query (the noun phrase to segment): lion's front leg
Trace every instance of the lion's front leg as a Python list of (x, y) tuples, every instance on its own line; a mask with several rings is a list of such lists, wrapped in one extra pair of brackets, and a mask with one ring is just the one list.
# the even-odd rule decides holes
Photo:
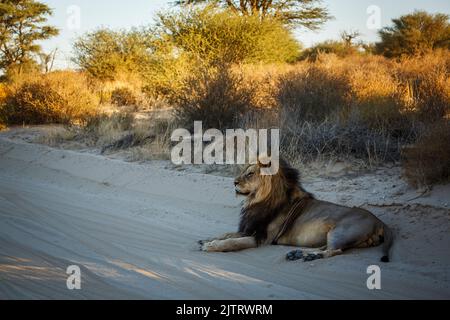
[(238, 251), (257, 247), (257, 243), (254, 237), (242, 237), (238, 238), (230, 238), (223, 240), (214, 240), (210, 242), (207, 242), (202, 245), (202, 251), (211, 252), (227, 252)]
[(200, 240), (197, 242), (201, 245), (205, 244), (205, 243), (214, 241), (215, 240), (224, 240), (234, 238), (239, 238), (243, 237), (243, 234), (238, 232), (233, 232), (231, 233), (227, 233), (219, 237), (211, 238), (213, 239), (204, 240)]

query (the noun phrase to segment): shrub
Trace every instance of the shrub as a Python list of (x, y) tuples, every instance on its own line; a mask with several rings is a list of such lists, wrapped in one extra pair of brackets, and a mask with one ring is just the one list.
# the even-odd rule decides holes
[(348, 62), (347, 75), (351, 92), (350, 93), (351, 99), (349, 112), (358, 112), (365, 125), (372, 129), (383, 130), (389, 135), (396, 137), (404, 137), (410, 134), (411, 122), (410, 114), (406, 111), (402, 102), (398, 81), (395, 77), (395, 73), (392, 70), (394, 67), (392, 63), (382, 57), (354, 57)]
[(450, 178), (450, 124), (447, 120), (443, 122), (429, 127), (418, 140), (416, 144), (404, 149), (403, 154), (403, 162), (404, 174), (407, 180), (414, 186), (429, 186), (433, 184), (448, 181)]
[(175, 106), (175, 116), (178, 123), (186, 128), (192, 128), (194, 121), (202, 121), (204, 128), (215, 128), (219, 129), (234, 128), (242, 117), (252, 105), (252, 93), (250, 89), (243, 84), (242, 77), (234, 73), (229, 69), (225, 67), (204, 70), (191, 77), (186, 81), (185, 88), (172, 98)]
[(129, 133), (122, 138), (103, 148), (104, 151), (110, 150), (131, 148), (131, 160), (138, 161), (157, 159), (170, 159), (171, 135), (174, 129), (174, 122), (168, 119), (160, 119), (151, 117), (150, 119), (136, 121)]
[(448, 50), (438, 51), (419, 57), (406, 58), (397, 63), (394, 67), (394, 73), (401, 85), (399, 90), (403, 95), (403, 102), (405, 108), (415, 112), (420, 120), (431, 122), (439, 120), (450, 114), (450, 56)]
[(344, 123), (336, 119), (329, 119), (313, 122), (305, 121), (295, 126), (283, 126), (282, 132), (281, 149), (282, 153), (295, 162), (299, 162), (307, 163), (312, 161), (323, 160), (331, 161), (340, 160), (348, 160), (357, 161), (369, 167), (385, 162), (392, 162), (400, 160), (400, 151), (401, 144), (399, 139), (394, 139), (390, 137), (390, 133), (376, 128), (370, 128), (356, 115), (350, 118)]
[(142, 76), (143, 82), (142, 91), (149, 97), (161, 100), (166, 98), (178, 91), (183, 87), (185, 81), (195, 70), (200, 62), (194, 60), (185, 53), (176, 50), (172, 44), (165, 41), (160, 41), (157, 46), (157, 48), (152, 55), (152, 62), (151, 66)]
[(148, 68), (151, 58), (149, 52), (152, 47), (152, 36), (147, 30), (115, 31), (104, 28), (86, 34), (78, 38), (74, 44), (74, 56), (73, 60), (82, 70), (87, 72), (93, 77), (102, 81), (115, 80), (120, 73), (126, 73), (143, 74)]
[(334, 54), (340, 57), (344, 57), (357, 54), (358, 52), (358, 46), (348, 45), (342, 41), (328, 40), (317, 44), (310, 48), (305, 49), (302, 53), (300, 59), (306, 59), (313, 62), (318, 60), (322, 54)]
[(82, 129), (83, 137), (86, 143), (91, 146), (104, 147), (124, 137), (132, 128), (134, 120), (134, 116), (130, 113), (124, 112), (116, 113), (111, 115), (103, 114), (94, 115), (88, 119)]
[(279, 90), (277, 96), (277, 100), (281, 108), (282, 113), (292, 121), (299, 122), (306, 120), (323, 120), (334, 113), (343, 109), (348, 103), (349, 84), (343, 73), (337, 67), (331, 68), (325, 65), (319, 64), (313, 64), (298, 70), (292, 71), (280, 77), (279, 86)]
[(94, 94), (90, 91), (85, 76), (81, 74), (72, 72), (56, 72), (50, 74), (27, 80), (22, 83), (18, 84), (6, 98), (4, 104), (2, 111), (2, 118), (9, 124), (31, 124), (64, 123), (83, 122), (90, 116), (96, 113), (98, 105), (98, 101)]
[(138, 99), (135, 94), (131, 89), (124, 87), (120, 87), (122, 88), (117, 88), (112, 91), (111, 96), (111, 102), (113, 105), (120, 106), (136, 106), (138, 101)]
[(4, 119), (3, 111), (2, 111), (4, 107), (4, 102), (8, 94), (6, 85), (2, 83), (0, 83), (0, 131), (6, 129), (6, 119)]
[(297, 59), (300, 47), (293, 36), (281, 21), (268, 17), (262, 20), (257, 16), (239, 15), (229, 10), (222, 10), (212, 6), (201, 8), (195, 7), (174, 13), (159, 13), (157, 23), (159, 27), (156, 31), (157, 37), (171, 43), (177, 51), (186, 52), (198, 59), (212, 63), (271, 62), (291, 62)]
[(0, 83), (0, 104), (2, 104), (7, 96), (8, 94), (7, 89), (8, 91), (6, 84), (2, 83)]
[(400, 159), (401, 146), (416, 140), (419, 130), (418, 123), (420, 119), (404, 106), (401, 87), (397, 78), (395, 63), (381, 57), (361, 56), (348, 57), (344, 59), (331, 55), (322, 55), (315, 63), (303, 62), (295, 66), (294, 70), (280, 76), (277, 99), (281, 112), (281, 124), (283, 135), (282, 148), (289, 154), (296, 154), (305, 161), (311, 161), (321, 157), (362, 159), (370, 165), (386, 161), (396, 161)]
[(298, 69), (297, 65), (291, 64), (246, 64), (244, 65), (234, 66), (232, 69), (233, 73), (241, 77), (243, 82), (247, 88), (251, 88), (252, 96), (252, 100), (251, 105), (259, 109), (271, 108), (275, 109), (279, 106), (276, 97), (279, 90), (279, 78), (289, 72), (295, 69)]

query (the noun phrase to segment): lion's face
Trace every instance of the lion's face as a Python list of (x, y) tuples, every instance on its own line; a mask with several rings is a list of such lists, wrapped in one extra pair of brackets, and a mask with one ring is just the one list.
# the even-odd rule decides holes
[(235, 189), (237, 194), (240, 195), (248, 196), (257, 192), (260, 188), (262, 181), (261, 182), (260, 170), (259, 166), (255, 164), (256, 165), (251, 165), (246, 167), (239, 176), (235, 180)]
[(291, 197), (299, 196), (302, 192), (299, 183), (298, 171), (288, 165), (284, 160), (280, 159), (280, 169), (275, 175), (264, 175), (262, 169), (268, 167), (260, 162), (247, 166), (235, 180), (235, 190), (238, 195), (242, 195), (246, 197), (246, 201), (244, 203), (244, 208), (259, 203), (264, 203), (265, 206), (272, 207), (279, 205)]

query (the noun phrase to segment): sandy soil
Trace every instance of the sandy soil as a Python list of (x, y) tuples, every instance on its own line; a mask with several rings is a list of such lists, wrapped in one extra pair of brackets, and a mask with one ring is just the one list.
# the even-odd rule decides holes
[[(383, 299), (450, 298), (450, 186), (439, 186), (422, 196), (401, 180), (399, 168), (385, 168), (373, 173), (337, 175), (331, 170), (317, 177), (316, 172), (305, 172), (304, 186), (319, 198), (370, 209), (395, 230), (396, 237), (391, 264), (380, 264), (380, 248), (353, 250), (342, 256), (313, 262), (287, 262), (283, 257), (292, 248), (276, 246), (225, 254), (207, 254), (199, 251), (195, 241), (237, 229), (240, 201), (233, 193), (232, 179), (192, 172), (167, 170), (161, 162), (146, 164), (129, 163), (81, 151), (60, 150), (30, 143), (2, 134), (0, 138), (0, 299), (39, 299), (48, 298), (71, 299), (166, 299)], [(66, 286), (66, 267), (77, 264), (81, 269), (82, 290), (68, 290)], [(367, 290), (367, 266), (374, 264), (381, 266), (381, 290)]]

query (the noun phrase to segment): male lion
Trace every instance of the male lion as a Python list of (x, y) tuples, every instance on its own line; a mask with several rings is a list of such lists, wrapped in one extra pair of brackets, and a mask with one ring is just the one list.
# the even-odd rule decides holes
[(214, 239), (199, 242), (203, 251), (212, 252), (226, 252), (242, 250), (270, 244), (315, 248), (304, 253), (299, 249), (288, 253), (287, 260), (293, 260), (302, 259), (306, 261), (330, 257), (341, 254), (347, 249), (372, 247), (384, 243), (382, 262), (389, 262), (389, 253), (393, 240), (393, 235), (390, 229), (381, 221), (371, 213), (361, 208), (351, 208), (315, 199), (312, 195), (304, 190), (299, 183), (299, 172), (284, 161), (280, 159), (280, 169), (276, 175), (260, 175), (262, 164), (249, 165), (235, 181), (236, 193), (246, 197), (242, 208), (239, 229), (238, 233), (230, 233)]

